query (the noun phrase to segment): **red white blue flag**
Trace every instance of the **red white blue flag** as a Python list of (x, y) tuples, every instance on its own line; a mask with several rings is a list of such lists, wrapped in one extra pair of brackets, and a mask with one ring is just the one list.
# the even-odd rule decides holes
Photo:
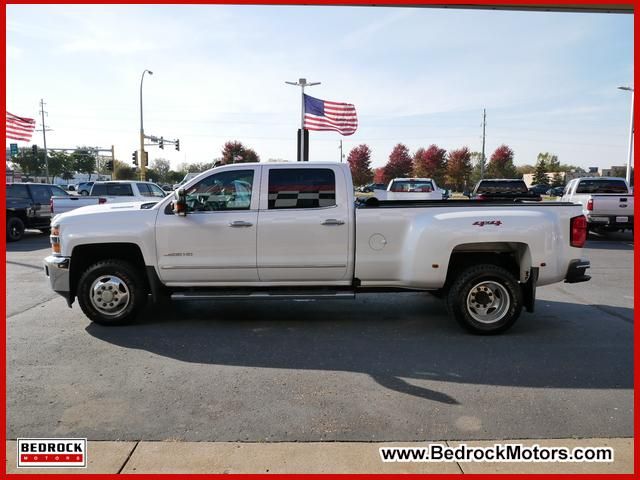
[(6, 137), (10, 139), (23, 141), (27, 142), (30, 141), (36, 124), (35, 120), (30, 118), (22, 117), (6, 112)]
[(328, 130), (337, 131), (343, 135), (352, 135), (357, 129), (357, 116), (354, 104), (327, 101), (315, 98), (305, 94), (304, 97), (304, 128), (310, 130), (320, 130), (324, 131)]

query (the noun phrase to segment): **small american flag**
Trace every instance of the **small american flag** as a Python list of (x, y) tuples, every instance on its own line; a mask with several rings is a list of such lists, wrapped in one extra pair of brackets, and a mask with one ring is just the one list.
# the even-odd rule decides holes
[(30, 141), (36, 124), (35, 120), (30, 118), (22, 117), (6, 112), (6, 137), (10, 139), (19, 140), (27, 142)]
[(315, 98), (305, 94), (304, 99), (305, 112), (304, 117), (304, 127), (309, 130), (330, 130), (337, 131), (343, 135), (352, 135), (357, 130), (357, 116), (354, 104), (326, 101)]

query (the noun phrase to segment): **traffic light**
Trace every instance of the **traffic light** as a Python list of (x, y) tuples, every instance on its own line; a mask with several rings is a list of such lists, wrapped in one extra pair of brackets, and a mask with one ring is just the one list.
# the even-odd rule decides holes
[(180, 143), (179, 139), (176, 139), (175, 142), (175, 150), (178, 151), (180, 150)]
[(32, 153), (35, 155), (37, 155), (38, 151), (38, 148), (36, 144), (33, 144), (32, 147)]
[(136, 151), (135, 150), (132, 154), (132, 161), (134, 165), (138, 166), (138, 152)]
[(107, 171), (113, 171), (114, 164), (113, 160), (110, 160), (106, 162), (106, 167)]
[(148, 165), (148, 153), (146, 150), (144, 153), (144, 166), (147, 167)]
[(164, 142), (163, 137), (160, 137), (159, 142), (159, 147), (160, 149), (164, 149)]

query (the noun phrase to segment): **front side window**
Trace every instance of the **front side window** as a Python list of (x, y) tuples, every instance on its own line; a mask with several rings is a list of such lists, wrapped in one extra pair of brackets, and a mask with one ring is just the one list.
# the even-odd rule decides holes
[(51, 196), (51, 191), (49, 186), (45, 185), (34, 185), (31, 186), (33, 198), (34, 203), (39, 204), (49, 204)]
[(188, 212), (220, 211), (235, 210), (250, 210), (254, 170), (235, 170), (213, 174), (189, 188), (185, 193)]
[(150, 196), (156, 197), (163, 198), (167, 195), (166, 194), (163, 189), (154, 184), (148, 184), (148, 185), (150, 192)]
[(269, 174), (268, 197), (268, 209), (315, 208), (336, 206), (336, 198), (335, 175), (331, 169), (313, 168), (283, 168), (281, 169), (270, 169)]
[(56, 186), (52, 186), (51, 188), (50, 186), (51, 192), (51, 196), (69, 196), (68, 192), (67, 192), (61, 188)]

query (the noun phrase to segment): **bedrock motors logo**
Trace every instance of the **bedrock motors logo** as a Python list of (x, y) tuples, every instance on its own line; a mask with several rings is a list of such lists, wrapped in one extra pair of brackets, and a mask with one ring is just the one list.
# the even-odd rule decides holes
[(33, 439), (19, 438), (17, 441), (17, 468), (41, 468), (45, 467), (61, 468), (76, 467), (83, 468), (87, 466), (87, 439), (57, 439), (43, 438)]

